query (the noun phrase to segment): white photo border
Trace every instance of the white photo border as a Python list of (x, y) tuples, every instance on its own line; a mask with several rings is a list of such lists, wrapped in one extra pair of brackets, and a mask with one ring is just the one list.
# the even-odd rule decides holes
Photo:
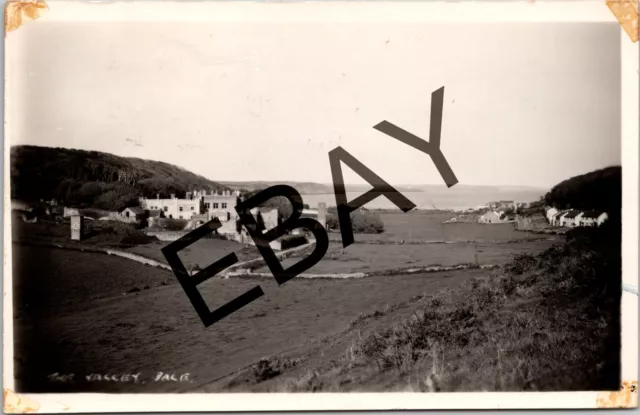
[[(110, 21), (156, 22), (167, 21), (307, 21), (330, 20), (342, 22), (358, 21), (455, 22), (617, 22), (604, 1), (505, 2), (373, 2), (323, 1), (289, 3), (277, 2), (167, 2), (155, 1), (111, 3), (51, 1), (48, 10), (40, 19), (44, 21), (78, 21), (87, 22)], [(547, 392), (515, 393), (480, 392), (472, 393), (435, 393), (282, 393), (136, 394), (109, 394), (28, 394), (19, 395), (38, 404), (37, 412), (56, 413), (60, 412), (77, 413), (110, 412), (277, 411), (449, 409), (504, 409), (597, 408), (600, 392)], [(621, 41), (623, 208), (623, 236), (622, 357), (621, 368), (623, 381), (638, 381), (638, 212), (639, 106), (638, 45), (620, 28)], [(12, 120), (11, 108), (5, 108), (4, 171), (4, 237), (3, 382), (5, 391), (14, 389), (13, 366), (12, 260), (11, 251), (9, 141), (6, 124)], [(10, 93), (8, 67), (5, 61), (5, 103)], [(9, 47), (13, 33), (9, 33), (4, 44)], [(25, 24), (40, 24), (36, 21)]]

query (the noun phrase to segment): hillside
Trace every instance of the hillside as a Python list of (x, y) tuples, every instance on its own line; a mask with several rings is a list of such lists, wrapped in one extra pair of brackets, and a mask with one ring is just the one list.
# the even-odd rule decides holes
[(579, 228), (570, 230), (565, 244), (557, 244), (540, 254), (520, 254), (495, 272), (481, 271), (457, 288), (445, 287), (428, 291), (411, 290), (387, 303), (380, 302), (376, 308), (364, 309), (345, 331), (316, 342), (315, 348), (266, 357), (199, 392), (465, 392), (489, 391), (493, 392), (614, 390), (620, 386), (621, 225), (610, 222), (600, 228)]
[(192, 189), (225, 190), (226, 187), (174, 165), (163, 162), (118, 156), (103, 152), (33, 146), (13, 146), (11, 150), (11, 198), (29, 202), (54, 198), (67, 206), (92, 207), (103, 209), (119, 209), (137, 204), (137, 197), (142, 195), (152, 197), (159, 193), (161, 197), (168, 197), (173, 193), (180, 197)]
[(608, 212), (610, 216), (612, 215), (616, 216), (620, 215), (622, 206), (622, 172), (620, 166), (612, 166), (585, 174), (573, 177), (563, 181), (552, 188), (545, 196), (545, 202), (549, 205), (561, 208), (586, 209), (594, 209)]

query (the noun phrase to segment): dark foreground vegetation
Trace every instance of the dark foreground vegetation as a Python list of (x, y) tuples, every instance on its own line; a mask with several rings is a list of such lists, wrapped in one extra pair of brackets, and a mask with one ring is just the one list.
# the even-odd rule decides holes
[(226, 187), (174, 165), (162, 162), (119, 156), (103, 152), (33, 146), (13, 146), (11, 150), (11, 198), (30, 202), (55, 199), (66, 206), (85, 207), (112, 210), (118, 210), (128, 206), (137, 206), (139, 196), (154, 197), (158, 194), (162, 197), (168, 198), (172, 193), (179, 197), (184, 197), (185, 193), (194, 189), (225, 190)]
[[(494, 275), (472, 279), (460, 288), (426, 295), (419, 300), (421, 305), (411, 317), (398, 321), (391, 327), (359, 335), (340, 358), (327, 365), (312, 368), (295, 377), (281, 379), (273, 388), (288, 391), (408, 390), (416, 391), (537, 391), (618, 390), (620, 383), (621, 225), (610, 223), (600, 228), (573, 229), (568, 233), (566, 244), (558, 244), (538, 256), (520, 255)], [(353, 330), (388, 313), (393, 307), (362, 316), (353, 323)], [(260, 368), (264, 371), (264, 360)]]

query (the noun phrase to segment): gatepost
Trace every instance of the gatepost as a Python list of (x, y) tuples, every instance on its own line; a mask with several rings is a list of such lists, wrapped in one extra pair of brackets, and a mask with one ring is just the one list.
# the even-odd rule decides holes
[(321, 201), (318, 205), (317, 221), (326, 229), (327, 228), (326, 219), (326, 215), (327, 211), (326, 207), (326, 203), (322, 202)]
[(79, 241), (82, 239), (84, 228), (84, 220), (83, 216), (79, 215), (75, 215), (70, 217), (71, 223), (71, 239), (74, 240)]

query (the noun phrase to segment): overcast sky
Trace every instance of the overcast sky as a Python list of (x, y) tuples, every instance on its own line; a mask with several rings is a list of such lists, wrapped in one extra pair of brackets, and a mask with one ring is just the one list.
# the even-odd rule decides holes
[[(569, 177), (620, 162), (620, 29), (616, 23), (437, 25), (430, 23), (379, 24), (203, 23), (91, 23), (47, 22), (43, 19), (9, 34), (9, 131), (12, 143), (87, 149), (170, 162), (217, 181), (274, 180), (331, 182), (328, 151), (340, 145), (391, 184), (443, 183), (429, 157), (371, 128), (383, 119), (428, 140), (431, 92), (445, 86), (442, 149), (461, 184), (551, 186)], [(346, 182), (362, 183), (357, 176), (344, 169)]]

